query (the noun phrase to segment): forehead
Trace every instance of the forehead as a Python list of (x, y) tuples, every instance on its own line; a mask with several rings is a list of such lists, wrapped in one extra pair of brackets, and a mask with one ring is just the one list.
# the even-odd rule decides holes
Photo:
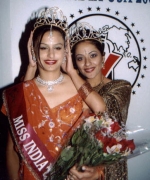
[(89, 52), (94, 50), (98, 50), (94, 44), (93, 45), (90, 41), (86, 41), (84, 42), (80, 42), (76, 47), (76, 53), (77, 53), (86, 52), (84, 51)]
[(52, 30), (52, 32), (50, 35), (50, 31), (45, 32), (43, 35), (41, 42), (51, 42), (49, 41), (55, 42), (59, 42), (64, 43), (64, 40), (62, 35), (59, 31), (55, 30)]

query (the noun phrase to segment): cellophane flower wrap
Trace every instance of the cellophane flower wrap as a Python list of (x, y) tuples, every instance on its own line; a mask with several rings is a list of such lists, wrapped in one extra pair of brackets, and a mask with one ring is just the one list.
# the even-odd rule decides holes
[(83, 165), (90, 166), (95, 166), (107, 164), (110, 164), (132, 153), (135, 148), (135, 144), (134, 144), (133, 140), (127, 140), (125, 133), (125, 125), (123, 124), (119, 125), (117, 121), (112, 119), (105, 113), (102, 115), (98, 115), (92, 114), (87, 118), (84, 121), (80, 128), (75, 131), (69, 142), (62, 151), (50, 174), (50, 179), (54, 180), (64, 180), (66, 177), (70, 168), (76, 164), (79, 171)]

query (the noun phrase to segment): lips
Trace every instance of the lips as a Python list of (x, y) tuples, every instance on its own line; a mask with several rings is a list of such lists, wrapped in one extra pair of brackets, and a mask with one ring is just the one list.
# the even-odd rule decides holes
[(87, 73), (90, 73), (94, 71), (95, 67), (90, 67), (92, 68), (87, 68), (83, 70)]
[(57, 60), (45, 60), (45, 62), (44, 60), (45, 64), (52, 65), (56, 64)]

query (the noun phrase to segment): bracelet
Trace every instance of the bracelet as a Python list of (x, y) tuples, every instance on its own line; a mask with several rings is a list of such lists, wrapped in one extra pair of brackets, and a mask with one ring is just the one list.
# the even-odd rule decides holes
[(85, 82), (78, 90), (79, 95), (81, 96), (84, 101), (87, 97), (93, 90), (91, 86), (88, 82)]

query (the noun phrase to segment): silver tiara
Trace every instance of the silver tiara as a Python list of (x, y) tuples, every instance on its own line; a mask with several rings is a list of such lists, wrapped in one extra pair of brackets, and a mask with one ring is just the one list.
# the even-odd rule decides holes
[(64, 31), (66, 34), (68, 31), (68, 27), (67, 20), (66, 16), (64, 16), (62, 11), (57, 7), (51, 7), (53, 8), (48, 8), (45, 10), (41, 12), (40, 17), (38, 17), (34, 25), (34, 30), (32, 31), (34, 31), (39, 27), (45, 25), (54, 26), (58, 27)]
[(69, 31), (70, 37), (70, 44), (71, 50), (75, 44), (81, 41), (86, 40), (91, 40), (89, 39), (98, 41), (101, 43), (102, 43), (101, 35), (100, 32), (94, 29), (93, 26), (92, 27), (89, 23), (83, 22), (77, 22), (77, 23), (70, 27)]

